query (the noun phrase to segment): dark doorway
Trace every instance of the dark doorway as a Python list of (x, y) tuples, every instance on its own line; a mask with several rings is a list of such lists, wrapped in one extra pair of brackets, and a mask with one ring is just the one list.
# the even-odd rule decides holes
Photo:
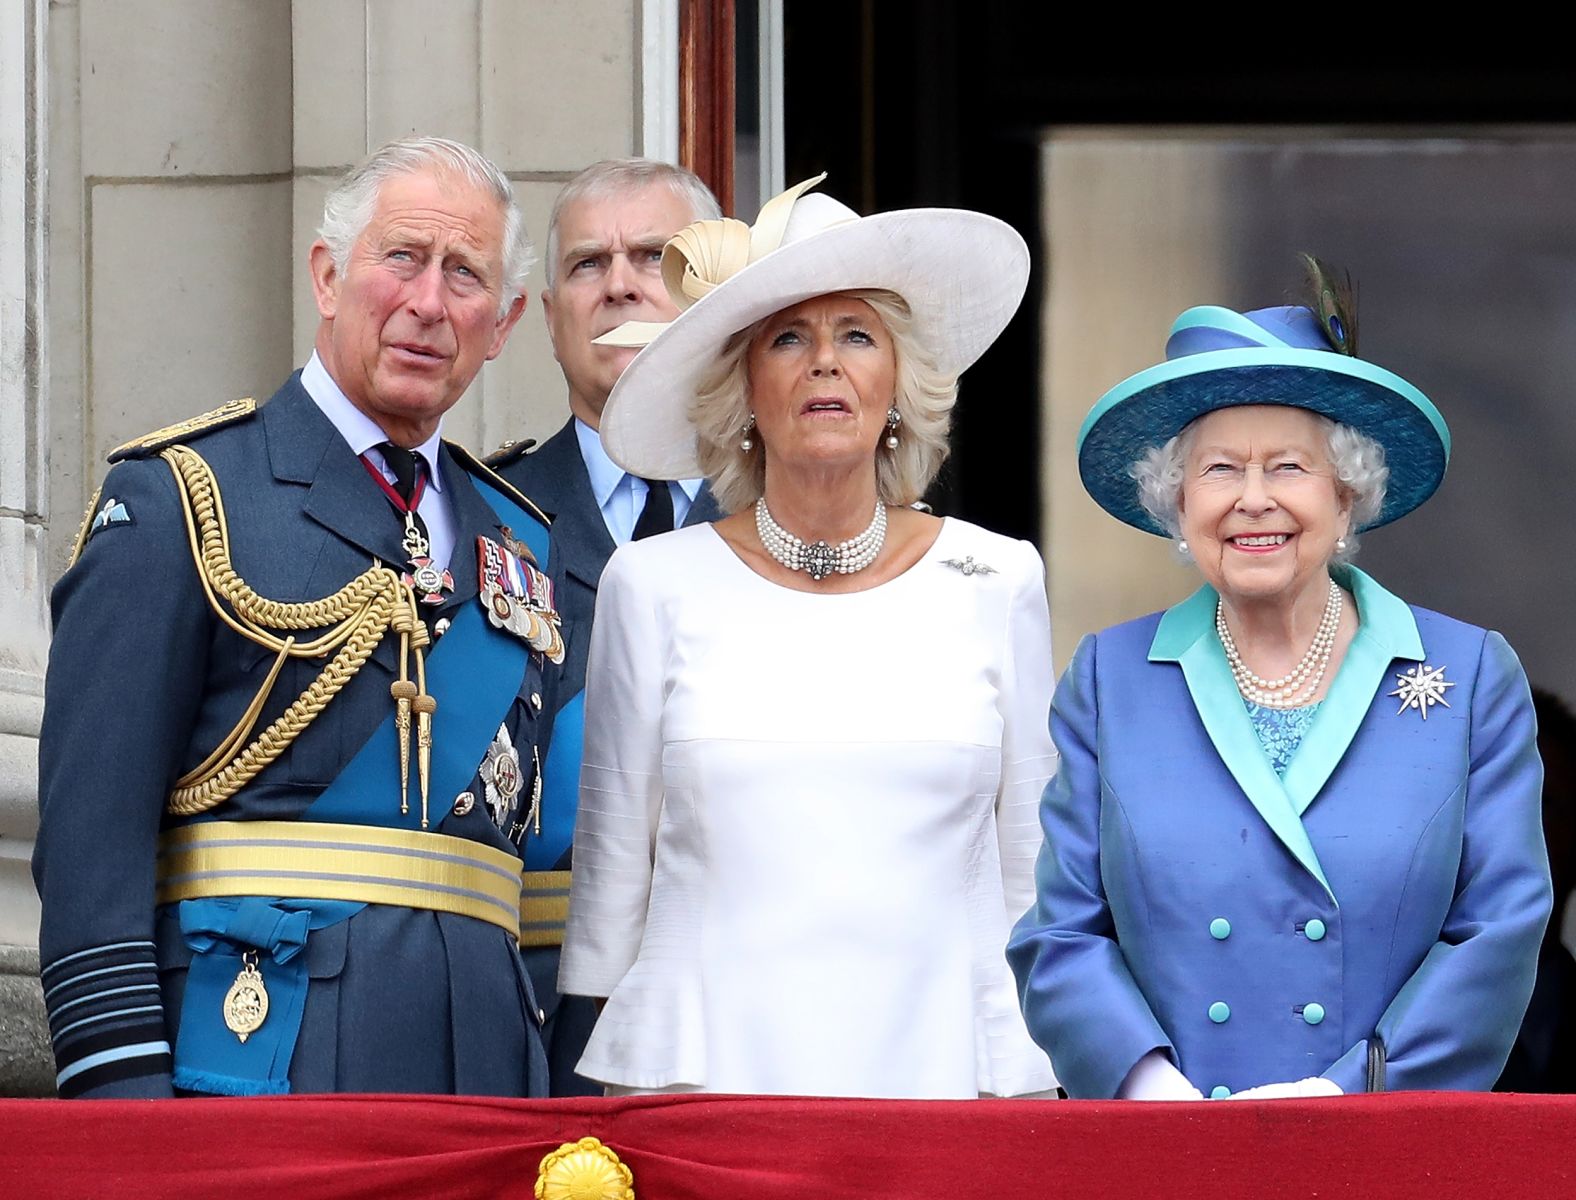
[(1002, 0), (905, 0), (784, 0), (786, 177), (790, 183), (827, 169), (826, 190), (863, 212), (922, 205), (961, 206), (995, 214), (1021, 231), (1037, 255), (1024, 306), (997, 344), (965, 377), (956, 418), (953, 457), (930, 498), (940, 512), (957, 514), (1007, 534), (1038, 540), (1040, 505), (1038, 410), (1043, 253), (1040, 226), (1040, 140), (1049, 126), (1130, 124), (1525, 124), (1576, 121), (1576, 75), (1566, 67), (1499, 66), (1480, 62), (1459, 69), (1424, 59), (1333, 63), (1329, 51), (1300, 58), (1286, 46), (1264, 56), (1134, 53), (1120, 28), (1101, 38), (1078, 32), (1057, 8)]

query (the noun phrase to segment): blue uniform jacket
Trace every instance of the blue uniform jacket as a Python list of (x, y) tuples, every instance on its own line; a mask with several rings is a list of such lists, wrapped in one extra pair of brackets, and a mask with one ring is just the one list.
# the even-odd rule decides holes
[[(197, 764), (228, 734), (273, 664), (273, 654), (236, 634), (216, 617), (201, 588), (170, 467), (156, 456), (114, 465), (101, 492), (123, 516), (96, 529), (52, 596), (54, 624), (40, 752), (40, 828), (33, 868), (42, 900), (41, 963), (62, 1095), (170, 1095), (170, 1062), (191, 954), (170, 905), (157, 914), (153, 903), (157, 836), (175, 821), (163, 812), (174, 781)], [(346, 922), (312, 932), (305, 951), (310, 983), (289, 1076), (290, 1090), (543, 1094), (546, 1080), (535, 1003), (512, 936), (494, 925), (457, 915), (370, 904)], [(272, 600), (299, 601), (328, 596), (377, 560), (402, 564), (401, 523), (344, 440), (293, 377), (254, 417), (185, 439), (210, 464), (222, 489), (234, 568), (253, 589)], [(363, 667), (281, 756), (212, 815), (225, 820), (295, 820), (315, 800), (391, 711), (398, 645), (390, 632)], [(454, 593), (437, 617), (477, 602), (476, 536), (500, 539), (499, 519), (471, 482), (472, 465), (446, 444), (441, 467), (455, 518)], [(432, 829), (518, 854), (511, 837), (524, 814), (513, 810), (496, 824), (475, 778), (469, 807), (450, 795), (431, 797)], [(533, 749), (545, 685), (539, 656), (531, 656), (506, 720), (526, 778), (515, 809), (529, 803)], [(291, 660), (285, 666), (253, 731), (265, 728), (323, 669), (321, 660)]]
[[(1216, 594), (1208, 586), (1178, 607), (1086, 637), (1056, 691), (1051, 726), (1062, 764), (1043, 797), (1037, 904), (1018, 923), (1008, 948), (1028, 1025), (1072, 1096), (1112, 1098), (1134, 1063), (1161, 1047), (1206, 1096), (1323, 1074), (1348, 1092), (1365, 1090), (1370, 1052), (1384, 1047), (1388, 1089), (1489, 1089), (1506, 1060), (1529, 996), (1552, 895), (1540, 824), (1541, 769), (1529, 690), (1519, 663), (1502, 636), (1403, 603), (1356, 569), (1341, 577), (1355, 593), (1361, 627), (1282, 782), (1256, 739), (1213, 627)], [(1399, 673), (1424, 661), (1455, 685), (1423, 716), (1394, 697)]]

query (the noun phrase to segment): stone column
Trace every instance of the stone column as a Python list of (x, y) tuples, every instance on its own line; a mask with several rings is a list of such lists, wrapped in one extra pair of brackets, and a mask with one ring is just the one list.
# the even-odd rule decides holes
[(47, 516), (47, 413), (43, 385), (47, 348), (45, 309), (45, 69), (46, 0), (23, 0), (0, 11), (0, 1094), (36, 1094), (51, 1090), (52, 1080), (38, 984), (38, 905), (28, 866), (37, 825), (37, 747), (47, 646), (45, 531)]

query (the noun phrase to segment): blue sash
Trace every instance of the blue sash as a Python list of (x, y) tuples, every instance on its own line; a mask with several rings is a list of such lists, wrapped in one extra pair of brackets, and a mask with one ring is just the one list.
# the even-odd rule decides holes
[(525, 861), (527, 870), (557, 870), (571, 848), (578, 799), (578, 788), (584, 736), (585, 694), (583, 689), (555, 714), (550, 744), (542, 765), (543, 796), (541, 806), (541, 834), (526, 842)]
[[(300, 1026), (309, 981), (304, 950), (308, 932), (345, 921), (366, 906), (355, 902), (249, 897), (181, 901), (178, 909), (184, 939), (193, 952), (177, 1038), (172, 1082), (176, 1088), (225, 1095), (285, 1094), (289, 1091), (288, 1073)], [(443, 638), (426, 657), (427, 691), (439, 700), (434, 716), (429, 794), (431, 824), (436, 824), (457, 794), (469, 785), (521, 687), (531, 651), (521, 639), (491, 626), (476, 601), (458, 610)], [(300, 816), (304, 820), (420, 829), (420, 794), (409, 796), (409, 813), (399, 813), (398, 737), (392, 712), (322, 794)], [(223, 998), (242, 968), (242, 949), (260, 951), (258, 968), (271, 998), (268, 1020), (243, 1043), (222, 1023)], [(499, 517), (545, 563), (547, 530), (498, 490), (473, 476), (470, 480)], [(412, 770), (411, 793), (419, 788)]]

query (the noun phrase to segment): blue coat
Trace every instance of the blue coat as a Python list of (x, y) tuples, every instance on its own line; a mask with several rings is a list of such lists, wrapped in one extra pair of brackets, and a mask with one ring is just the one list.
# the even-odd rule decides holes
[[(562, 622), (567, 655), (549, 701), (553, 722), (546, 769), (542, 839), (533, 847), (530, 865), (535, 869), (569, 870), (571, 841), (577, 804), (585, 677), (598, 582), (616, 546), (596, 501), (572, 417), (558, 432), (528, 454), (524, 448), (488, 459), (507, 481), (528, 494), (552, 516), (548, 570)], [(560, 998), (556, 987), (559, 947), (528, 948), (523, 953), (547, 1018), (546, 1033), (553, 1095), (602, 1094), (602, 1086), (579, 1078), (574, 1071), (595, 1022), (596, 1010), (589, 998)], [(685, 526), (716, 520), (723, 515), (708, 487), (702, 487), (685, 516)]]
[[(192, 956), (172, 906), (154, 910), (156, 838), (176, 821), (163, 811), (174, 781), (204, 759), (230, 731), (273, 664), (273, 654), (233, 632), (216, 616), (200, 586), (170, 467), (155, 457), (116, 464), (101, 494), (120, 503), (117, 518), (96, 529), (52, 595), (54, 626), (40, 752), (40, 828), (33, 868), (42, 900), (41, 958), (62, 1094), (157, 1096), (171, 1092), (170, 1068)], [(370, 904), (348, 920), (311, 932), (304, 953), (310, 984), (289, 1074), (290, 1090), (544, 1094), (546, 1075), (535, 1003), (513, 937), (495, 925), (453, 914)], [(222, 490), (235, 569), (252, 588), (269, 599), (298, 602), (330, 595), (373, 562), (403, 563), (398, 519), (339, 433), (293, 377), (254, 417), (185, 439), (210, 464)], [(286, 751), (213, 814), (228, 821), (300, 818), (391, 711), (390, 684), (397, 671), (397, 639), (392, 633)], [(454, 592), (437, 617), (476, 602), (475, 538), (500, 539), (499, 518), (471, 481), (476, 465), (446, 444), (440, 467), (455, 519)], [(432, 829), (517, 855), (510, 833), (524, 816), (512, 810), (500, 829), (472, 778), (474, 804), (453, 809), (455, 795), (432, 796)], [(533, 748), (547, 680), (531, 655), (504, 722), (521, 757), (528, 803)], [(323, 668), (317, 659), (287, 662), (253, 731), (273, 721)], [(397, 821), (396, 791), (389, 796), (390, 823)]]
[[(1347, 1092), (1365, 1090), (1371, 1049), (1386, 1054), (1388, 1089), (1490, 1089), (1506, 1059), (1528, 999), (1552, 896), (1540, 824), (1541, 771), (1529, 688), (1503, 637), (1400, 602), (1358, 570), (1347, 571), (1361, 626), (1283, 782), (1259, 745), (1213, 629), (1216, 594), (1207, 587), (1177, 607), (1085, 638), (1056, 692), (1051, 725), (1062, 763), (1043, 800), (1037, 903), (1018, 923), (1008, 948), (1028, 1025), (1072, 1096), (1110, 1098), (1142, 1055), (1162, 1048), (1206, 1096), (1323, 1074)], [(1424, 660), (1455, 685), (1423, 718), (1391, 696), (1400, 672)]]

